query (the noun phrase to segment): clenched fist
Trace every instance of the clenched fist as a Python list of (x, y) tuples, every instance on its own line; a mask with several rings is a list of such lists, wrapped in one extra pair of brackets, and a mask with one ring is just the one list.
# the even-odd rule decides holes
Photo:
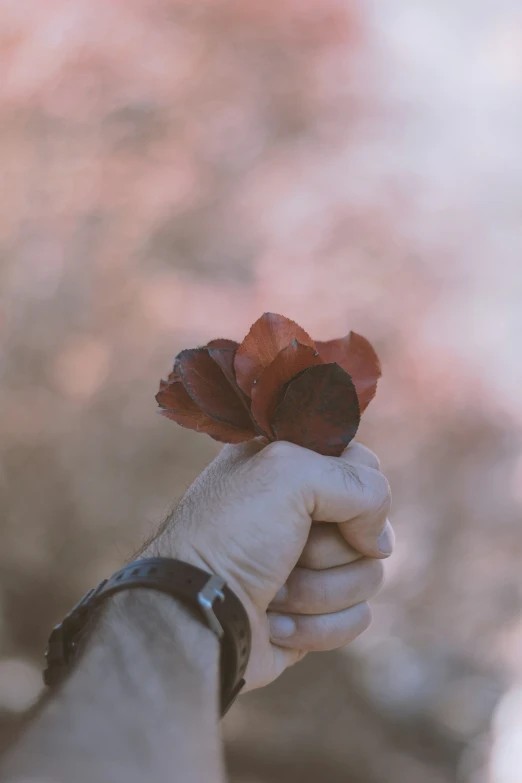
[(390, 485), (380, 471), (377, 457), (361, 444), (351, 443), (341, 457), (326, 457), (287, 442), (270, 443), (259, 439), (235, 446), (226, 446), (192, 485), (162, 531), (142, 555), (176, 557), (222, 576), (246, 607), (252, 628), (252, 651), (246, 674), (246, 690), (268, 684), (308, 651), (327, 650), (348, 644), (370, 625), (371, 617), (368, 601), (380, 588), (384, 577), (381, 560), (392, 553), (394, 533), (387, 518), (391, 501)]

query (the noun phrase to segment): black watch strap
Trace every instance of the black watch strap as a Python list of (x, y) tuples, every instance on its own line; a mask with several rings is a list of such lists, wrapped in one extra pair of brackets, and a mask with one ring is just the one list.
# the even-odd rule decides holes
[(218, 637), (221, 643), (221, 715), (225, 714), (244, 685), (244, 676), (251, 648), (251, 630), (247, 614), (241, 602), (222, 578), (182, 561), (168, 558), (149, 558), (132, 562), (88, 592), (60, 624), (55, 627), (50, 636), (46, 653), (47, 665), (44, 675), (46, 685), (52, 686), (59, 682), (71, 667), (76, 657), (79, 641), (91, 617), (105, 599), (118, 592), (132, 588), (148, 588), (158, 590), (184, 602), (187, 606), (196, 612), (201, 619)]

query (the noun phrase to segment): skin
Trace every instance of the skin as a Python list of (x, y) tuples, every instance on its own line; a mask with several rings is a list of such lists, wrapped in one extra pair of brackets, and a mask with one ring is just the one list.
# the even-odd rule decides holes
[[(359, 444), (351, 444), (340, 458), (325, 457), (286, 442), (268, 444), (259, 439), (237, 446), (226, 446), (195, 482), (153, 541), (144, 548), (142, 556), (174, 556), (222, 576), (246, 607), (254, 636), (244, 690), (265, 686), (310, 651), (330, 650), (348, 644), (367, 628), (372, 620), (368, 603), (383, 582), (382, 561), (393, 549), (393, 531), (387, 519), (391, 501), (390, 488), (373, 453)], [(0, 779), (15, 783), (67, 781), (148, 781), (181, 780), (191, 783), (220, 783), (225, 779), (218, 716), (218, 642), (215, 636), (173, 599), (150, 590), (133, 590), (111, 598), (82, 658), (64, 685), (48, 699), (5, 763)]]

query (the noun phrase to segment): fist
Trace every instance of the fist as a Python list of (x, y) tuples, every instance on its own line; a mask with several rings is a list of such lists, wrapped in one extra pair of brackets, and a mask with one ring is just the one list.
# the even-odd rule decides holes
[(390, 555), (393, 547), (393, 531), (387, 518), (391, 502), (390, 486), (379, 468), (377, 457), (361, 444), (350, 444), (341, 457), (327, 457), (284, 441), (268, 444), (260, 438), (241, 445), (227, 445), (192, 485), (157, 538), (143, 555), (177, 557), (224, 578), (245, 606), (252, 628), (252, 651), (246, 674), (246, 690), (268, 684), (309, 651), (328, 650), (348, 644), (370, 625), (371, 616), (368, 600), (380, 589), (383, 579), (382, 559)]

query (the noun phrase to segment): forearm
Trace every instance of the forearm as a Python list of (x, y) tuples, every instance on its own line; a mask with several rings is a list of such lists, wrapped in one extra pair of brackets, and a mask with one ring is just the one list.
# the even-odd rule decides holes
[(131, 590), (112, 599), (76, 669), (55, 697), (51, 698), (6, 762), (2, 781), (31, 783), (44, 780), (48, 783), (103, 783), (123, 780), (132, 783), (178, 780), (188, 783), (220, 783), (224, 780), (218, 716), (218, 641), (214, 635), (171, 598), (154, 591)]

